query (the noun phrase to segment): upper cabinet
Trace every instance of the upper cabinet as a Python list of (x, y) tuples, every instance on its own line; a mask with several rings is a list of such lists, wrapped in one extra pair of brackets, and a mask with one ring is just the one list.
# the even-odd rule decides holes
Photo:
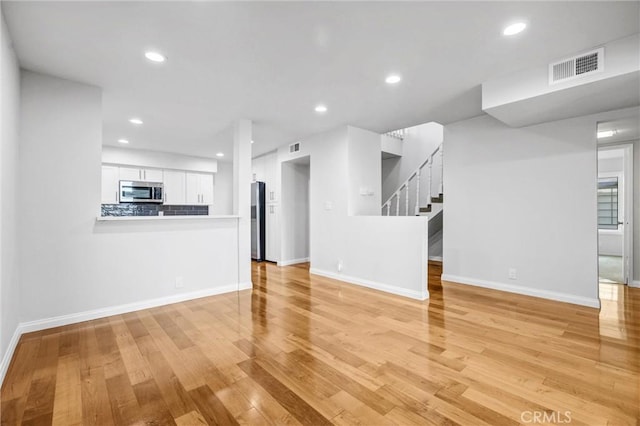
[(136, 167), (119, 167), (119, 176), (120, 180), (138, 181), (151, 182), (163, 182), (163, 169), (156, 169)]
[(101, 204), (118, 204), (119, 182), (119, 168), (116, 166), (112, 166), (102, 165), (102, 187)]
[(102, 165), (102, 187), (101, 204), (118, 204), (119, 180), (153, 182), (161, 182), (164, 186), (164, 205), (212, 205), (214, 200), (214, 177), (213, 173), (191, 172), (182, 170), (158, 169), (139, 167), (108, 165)]
[(186, 204), (191, 205), (209, 205), (213, 204), (214, 182), (214, 178), (212, 174), (206, 173), (200, 173), (186, 172)]
[(174, 170), (164, 170), (164, 205), (182, 205), (186, 204), (186, 172)]

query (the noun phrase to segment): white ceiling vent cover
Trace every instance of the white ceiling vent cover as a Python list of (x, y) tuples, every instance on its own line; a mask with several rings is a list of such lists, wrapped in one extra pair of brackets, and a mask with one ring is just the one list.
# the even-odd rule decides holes
[(301, 143), (297, 142), (296, 143), (289, 145), (289, 152), (292, 153), (299, 152), (300, 150), (300, 144)]
[(567, 81), (600, 72), (604, 69), (604, 48), (601, 48), (567, 58), (549, 65), (549, 85)]

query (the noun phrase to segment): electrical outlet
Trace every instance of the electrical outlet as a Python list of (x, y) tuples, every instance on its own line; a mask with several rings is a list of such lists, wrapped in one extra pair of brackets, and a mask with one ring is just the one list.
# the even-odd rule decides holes
[(341, 272), (343, 268), (343, 264), (341, 260), (339, 260), (337, 264), (337, 268), (338, 272)]
[(181, 276), (175, 278), (175, 288), (183, 288), (184, 286), (184, 281), (183, 277), (179, 277)]
[(514, 268), (509, 268), (508, 271), (508, 278), (512, 280), (516, 280), (517, 278), (517, 270)]

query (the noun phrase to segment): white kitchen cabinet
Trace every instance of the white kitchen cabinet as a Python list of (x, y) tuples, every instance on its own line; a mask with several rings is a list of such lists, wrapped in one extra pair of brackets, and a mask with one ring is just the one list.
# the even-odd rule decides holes
[(278, 168), (277, 151), (257, 158), (252, 160), (252, 172), (255, 181), (260, 181), (265, 182), (265, 195), (266, 203), (278, 202), (279, 196), (277, 181), (277, 172)]
[(163, 182), (163, 169), (157, 169), (137, 167), (119, 167), (119, 174), (120, 180), (136, 181), (153, 182)]
[(200, 188), (202, 195), (202, 204), (208, 205), (212, 205), (214, 200), (214, 176), (211, 174), (202, 174), (200, 178)]
[(102, 165), (102, 179), (101, 186), (102, 184), (101, 201), (102, 204), (118, 204), (119, 180), (119, 168), (115, 166)]
[(266, 204), (266, 233), (265, 238), (266, 260), (274, 262), (278, 262), (280, 258), (279, 250), (280, 244), (279, 230), (280, 228), (280, 206), (277, 204)]
[(191, 205), (209, 205), (213, 204), (213, 190), (214, 186), (213, 181), (213, 175), (208, 173), (200, 173), (186, 172), (186, 204)]
[(164, 180), (164, 205), (186, 205), (186, 172), (175, 170), (164, 170), (163, 178)]
[(267, 203), (273, 203), (279, 201), (278, 193), (277, 176), (278, 163), (277, 158), (277, 151), (264, 157), (265, 159), (265, 166), (264, 164), (265, 171), (266, 193), (265, 195)]

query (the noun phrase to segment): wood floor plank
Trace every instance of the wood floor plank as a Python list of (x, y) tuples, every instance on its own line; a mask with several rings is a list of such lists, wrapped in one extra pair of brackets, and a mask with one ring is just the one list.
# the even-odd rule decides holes
[[(53, 425), (68, 426), (82, 425), (82, 392), (81, 377), (79, 365), (78, 356), (71, 351), (71, 355), (61, 357), (59, 361), (58, 366), (52, 421)], [(75, 336), (71, 339), (75, 343), (79, 345), (79, 335), (74, 332)]]
[(572, 425), (640, 425), (640, 288), (603, 286), (601, 310), (440, 281), (441, 263), (429, 261), (429, 301), (412, 300), (309, 274), (309, 264), (281, 267), (265, 262), (252, 264), (253, 290), (224, 294), (26, 334), (20, 338), (1, 390), (0, 417), (1, 425), (98, 425), (149, 424), (186, 426), (216, 424), (268, 425), (511, 425), (524, 423), (523, 413), (570, 413)]

